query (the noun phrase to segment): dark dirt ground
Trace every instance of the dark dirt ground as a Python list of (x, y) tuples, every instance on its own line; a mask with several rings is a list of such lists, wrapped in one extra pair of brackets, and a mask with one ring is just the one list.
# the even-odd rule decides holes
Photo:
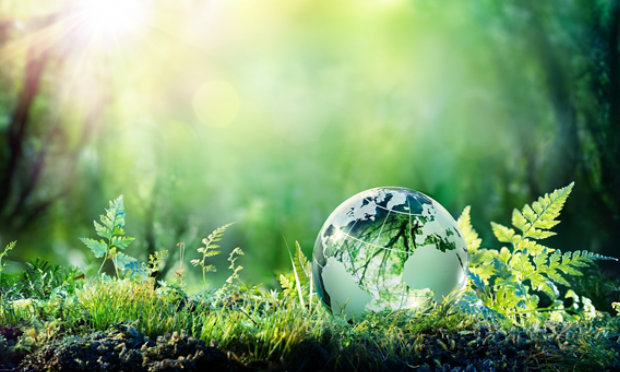
[[(418, 370), (423, 371), (494, 371), (561, 370), (561, 366), (572, 366), (574, 370), (620, 370), (620, 364), (617, 360), (615, 365), (597, 365), (587, 361), (580, 353), (584, 350), (579, 337), (582, 332), (578, 329), (560, 329), (548, 325), (535, 333), (516, 329), (509, 332), (490, 330), (482, 326), (458, 332), (438, 329), (411, 336), (411, 344), (404, 345), (391, 356), (384, 356), (379, 346), (366, 342), (361, 342), (345, 347), (336, 344), (326, 335), (323, 340), (307, 340), (298, 345), (287, 357), (248, 365), (241, 362), (237, 356), (246, 346), (241, 345), (233, 351), (223, 351), (184, 333), (167, 334), (152, 340), (129, 325), (119, 324), (104, 332), (100, 331), (81, 336), (68, 336), (51, 342), (28, 353), (15, 351), (12, 347), (22, 332), (15, 327), (0, 327), (0, 371), (208, 371), (384, 371)], [(620, 355), (619, 334), (609, 334), (596, 341), (605, 344), (606, 349)]]

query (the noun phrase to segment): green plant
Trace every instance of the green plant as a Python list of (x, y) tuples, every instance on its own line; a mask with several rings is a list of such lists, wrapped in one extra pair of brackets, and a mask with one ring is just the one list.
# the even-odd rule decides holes
[(198, 259), (193, 259), (190, 261), (193, 266), (200, 266), (202, 270), (203, 285), (206, 285), (206, 272), (215, 272), (216, 270), (215, 266), (211, 264), (207, 264), (207, 258), (212, 257), (221, 253), (222, 252), (216, 249), (219, 248), (218, 242), (222, 239), (224, 233), (233, 223), (229, 223), (219, 227), (212, 231), (206, 238), (202, 239), (204, 246), (197, 249), (198, 253), (202, 254), (202, 258)]
[[(559, 223), (558, 217), (573, 187), (572, 183), (567, 186), (546, 194), (530, 205), (526, 205), (520, 210), (514, 209), (512, 215), (513, 228), (491, 222), (493, 233), (499, 242), (509, 244), (510, 248), (503, 246), (498, 250), (481, 248), (481, 240), (471, 225), (470, 208), (467, 206), (458, 220), (459, 227), (465, 239), (468, 251), (470, 276), (469, 287), (462, 296), (469, 305), (469, 311), (477, 312), (491, 318), (506, 320), (510, 323), (520, 325), (534, 324), (547, 318), (560, 319), (571, 316), (565, 310), (557, 285), (570, 286), (564, 275), (582, 276), (580, 269), (587, 266), (597, 260), (618, 260), (586, 251), (564, 252), (545, 246), (538, 241), (556, 235), (550, 229)], [(591, 313), (591, 302), (582, 296), (581, 300), (583, 313)], [(551, 305), (543, 308), (539, 307), (540, 293), (549, 297)], [(567, 291), (565, 297), (574, 298), (574, 291)]]
[(100, 222), (93, 221), (96, 234), (102, 239), (97, 240), (88, 238), (80, 238), (81, 241), (92, 251), (96, 258), (104, 257), (96, 275), (99, 275), (108, 259), (112, 260), (116, 272), (117, 278), (120, 278), (119, 268), (123, 271), (127, 266), (137, 262), (134, 258), (120, 251), (128, 247), (134, 239), (133, 237), (125, 236), (124, 225), (125, 227), (125, 213), (122, 194), (119, 197), (109, 202), (109, 207), (105, 210), (105, 214), (100, 216)]
[(185, 270), (183, 265), (184, 261), (185, 247), (185, 243), (181, 242), (179, 242), (176, 244), (179, 249), (179, 266), (178, 268), (175, 272), (175, 281), (176, 283), (179, 287), (183, 285), (183, 278), (184, 272)]
[(156, 273), (160, 271), (168, 256), (168, 251), (164, 250), (162, 251), (157, 251), (153, 254), (149, 256), (148, 260), (147, 273), (150, 277), (154, 277)]
[(7, 255), (9, 251), (13, 250), (17, 242), (13, 241), (8, 244), (5, 247), (0, 253), (0, 284), (1, 282), (3, 269), (5, 265), (6, 264), (2, 262), (5, 256)]
[(227, 259), (229, 263), (229, 268), (232, 272), (226, 280), (226, 284), (222, 287), (222, 291), (232, 289), (238, 290), (241, 283), (239, 272), (244, 268), (236, 263), (240, 256), (246, 255), (240, 247), (235, 247), (230, 253)]
[[(307, 288), (308, 294), (308, 305), (311, 310), (312, 308), (313, 287), (312, 264), (305, 256), (298, 241), (295, 241), (295, 253), (294, 257), (288, 249), (288, 251), (293, 271), (295, 282), (295, 286), (301, 307), (305, 307), (304, 295), (303, 294), (304, 288)], [(292, 283), (289, 282), (286, 277), (281, 275), (280, 280), (283, 289), (292, 288)]]

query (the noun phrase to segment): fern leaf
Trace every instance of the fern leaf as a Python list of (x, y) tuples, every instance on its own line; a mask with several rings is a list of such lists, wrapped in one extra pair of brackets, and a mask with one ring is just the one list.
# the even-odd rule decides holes
[(100, 258), (103, 257), (107, 250), (107, 246), (105, 242), (92, 239), (88, 238), (79, 238), (82, 242), (85, 245), (92, 251), (96, 258)]
[(582, 260), (584, 259), (588, 259), (593, 261), (596, 260), (618, 261), (618, 258), (615, 257), (602, 255), (595, 253), (583, 250), (584, 251), (575, 251), (573, 255), (573, 259), (575, 259), (575, 255), (581, 256)]
[(116, 247), (121, 250), (127, 248), (135, 238), (126, 236), (113, 236), (110, 240), (110, 247)]
[(109, 201), (109, 206), (106, 210), (106, 215), (101, 217), (101, 220), (104, 225), (115, 234), (121, 235), (124, 234), (123, 228), (125, 225), (125, 212), (123, 199), (123, 195), (121, 195), (113, 200)]
[(207, 238), (203, 239), (202, 241), (208, 249), (217, 248), (220, 246), (216, 244), (215, 243), (220, 241), (222, 238), (225, 232), (229, 227), (233, 225), (233, 223), (229, 223), (224, 225), (217, 228), (210, 233)]
[(312, 274), (312, 266), (304, 254), (298, 241), (295, 241), (295, 254), (293, 258), (295, 268), (296, 268), (297, 272), (305, 274), (302, 277), (300, 274), (300, 284), (304, 286), (309, 284), (309, 281)]
[(514, 253), (511, 258), (509, 264), (511, 268), (515, 273), (517, 281), (521, 281), (535, 273), (536, 269), (532, 264), (529, 259), (528, 255), (523, 253)]
[(5, 247), (0, 253), (0, 259), (6, 255), (7, 255), (9, 251), (13, 250), (17, 243), (17, 241), (15, 240), (10, 242), (5, 246)]
[(470, 267), (469, 269), (470, 273), (473, 273), (480, 277), (481, 279), (487, 283), (490, 278), (496, 274), (495, 266), (491, 265), (479, 265), (481, 266), (474, 267)]
[[(302, 282), (303, 278), (300, 273), (304, 273), (305, 268), (301, 264), (298, 260), (293, 258), (293, 256), (288, 248), (288, 244), (287, 247), (292, 266), (297, 290), (300, 302), (303, 308), (305, 305), (302, 293)], [(297, 241), (296, 241), (296, 247), (300, 253), (301, 249)], [(297, 251), (296, 253), (295, 257), (300, 257)], [(305, 258), (301, 252), (301, 256)]]
[(506, 247), (502, 247), (500, 250), (498, 257), (500, 261), (507, 264), (510, 259), (512, 256), (510, 251)]
[(515, 235), (515, 230), (494, 222), (491, 222), (492, 230), (498, 241), (507, 243), (511, 243), (512, 239)]
[(221, 251), (213, 250), (211, 251), (205, 252), (205, 257), (211, 257), (221, 254)]
[(470, 210), (470, 206), (466, 206), (457, 221), (458, 227), (465, 241), (468, 253), (474, 253), (479, 249), (481, 244), (481, 240), (471, 224)]
[(111, 239), (112, 235), (112, 230), (101, 224), (96, 221), (93, 221), (94, 227), (95, 227), (95, 231), (98, 236), (102, 238)]
[(530, 237), (536, 239), (543, 239), (556, 234), (547, 230), (550, 229), (559, 223), (558, 217), (575, 183), (573, 182), (563, 188), (557, 189), (550, 194), (546, 194), (533, 203), (532, 202), (531, 208), (527, 205), (523, 208), (522, 212), (513, 213), (513, 225), (522, 231), (524, 237)]
[(115, 259), (115, 262), (120, 269), (125, 270), (127, 269), (127, 267), (138, 263), (137, 259), (121, 252), (117, 252)]
[(291, 282), (282, 274), (280, 274), (279, 279), (279, 280), (281, 287), (284, 291), (291, 291), (293, 286)]
[(514, 250), (522, 250), (527, 252), (531, 256), (535, 257), (541, 253), (545, 250), (554, 251), (555, 249), (550, 248), (540, 244), (532, 240), (525, 238), (520, 238)]

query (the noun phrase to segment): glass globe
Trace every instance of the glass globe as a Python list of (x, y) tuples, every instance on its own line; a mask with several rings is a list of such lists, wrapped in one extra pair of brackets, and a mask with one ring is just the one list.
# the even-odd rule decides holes
[(455, 289), (463, 287), (466, 283), (467, 255), (465, 243), (454, 219), (440, 204), (422, 193), (409, 189), (393, 187), (380, 187), (358, 193), (344, 202), (331, 213), (319, 233), (314, 248), (312, 265), (318, 296), (334, 315), (344, 314), (349, 319), (368, 311), (396, 310), (416, 308), (426, 303), (432, 298), (438, 301)]

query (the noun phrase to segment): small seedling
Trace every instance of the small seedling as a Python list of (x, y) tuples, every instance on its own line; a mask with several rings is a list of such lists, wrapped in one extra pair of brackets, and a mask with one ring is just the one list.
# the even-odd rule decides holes
[(97, 273), (99, 275), (108, 259), (112, 259), (117, 276), (120, 280), (119, 267), (123, 270), (127, 266), (137, 261), (134, 258), (125, 254), (120, 251), (128, 247), (134, 239), (133, 237), (125, 236), (124, 225), (125, 227), (125, 214), (123, 201), (123, 197), (121, 194), (119, 197), (109, 202), (109, 206), (106, 210), (106, 215), (100, 215), (100, 223), (93, 220), (96, 233), (101, 239), (97, 240), (88, 238), (79, 238), (92, 251), (96, 258), (104, 257)]
[(222, 252), (216, 249), (219, 248), (218, 242), (222, 239), (224, 232), (233, 224), (231, 223), (219, 227), (212, 231), (207, 237), (202, 240), (204, 246), (197, 249), (198, 253), (202, 254), (202, 258), (198, 259), (194, 259), (190, 261), (193, 266), (200, 266), (202, 270), (203, 285), (206, 286), (206, 272), (215, 272), (216, 270), (215, 266), (207, 263), (207, 258), (212, 257), (221, 253)]

